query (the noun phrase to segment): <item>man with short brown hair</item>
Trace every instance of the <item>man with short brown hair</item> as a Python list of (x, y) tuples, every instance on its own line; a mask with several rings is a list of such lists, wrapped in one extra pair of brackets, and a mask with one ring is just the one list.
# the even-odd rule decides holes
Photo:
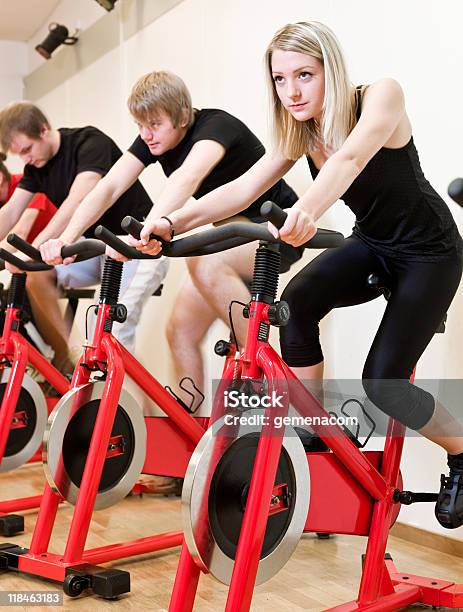
[[(25, 164), (23, 176), (10, 200), (0, 210), (0, 241), (9, 233), (36, 193), (45, 193), (58, 209), (55, 215), (34, 241), (34, 246), (39, 247), (46, 241), (61, 235), (83, 200), (123, 154), (113, 140), (93, 126), (54, 129), (42, 111), (30, 102), (18, 102), (5, 107), (0, 113), (0, 142), (6, 150), (19, 156)], [(36, 317), (44, 324), (55, 325), (66, 340), (71, 329), (62, 318), (57, 300), (58, 296), (56, 285), (75, 288), (93, 285), (101, 281), (102, 257), (66, 266), (57, 266), (54, 270), (29, 274), (28, 285)], [(125, 323), (115, 326), (115, 334), (128, 350), (134, 351), (135, 345), (135, 328), (143, 305), (157, 288), (167, 272), (167, 262), (164, 258), (155, 264), (136, 260), (124, 267), (121, 289), (121, 297), (128, 308), (129, 316)], [(115, 199), (111, 206), (107, 206), (95, 220), (82, 228), (80, 235), (92, 237), (95, 225), (102, 224), (115, 233), (120, 233), (121, 220), (129, 213), (143, 219), (152, 207), (151, 200), (139, 181), (134, 180), (129, 188)]]

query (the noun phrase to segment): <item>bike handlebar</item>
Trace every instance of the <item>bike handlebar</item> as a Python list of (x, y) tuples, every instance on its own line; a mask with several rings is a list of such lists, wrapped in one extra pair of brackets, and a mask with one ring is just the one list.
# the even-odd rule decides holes
[(76, 261), (82, 261), (103, 255), (105, 254), (106, 244), (100, 240), (92, 238), (93, 239), (84, 239), (72, 244), (63, 246), (61, 250), (61, 255), (63, 259), (68, 257), (77, 256)]
[[(121, 223), (121, 227), (126, 233), (131, 235), (135, 238), (139, 240), (140, 238), (140, 234), (143, 228), (143, 223), (134, 218), (130, 216), (125, 216)], [(151, 233), (150, 238), (152, 240), (157, 240), (164, 246), (165, 242), (163, 239)]]
[(278, 230), (283, 226), (285, 222), (287, 217), (287, 213), (272, 201), (265, 201), (262, 205), (260, 209), (261, 216), (267, 218)]
[[(43, 262), (40, 251), (18, 236), (14, 234), (10, 234), (7, 239), (8, 243), (28, 256), (32, 258), (32, 262), (23, 260), (3, 249), (0, 249), (0, 258), (8, 262), (18, 268), (26, 272), (50, 270), (54, 267)], [(102, 241), (94, 239), (85, 239), (70, 245), (63, 246), (61, 250), (61, 255), (63, 258), (77, 256), (76, 261), (82, 261), (96, 257), (104, 254), (106, 246)]]
[(0, 259), (1, 259), (13, 265), (19, 269), (25, 272), (31, 272), (49, 270), (54, 267), (41, 262), (33, 261), (26, 261), (19, 258), (18, 257), (2, 248), (0, 251)]
[[(171, 257), (180, 257), (197, 256), (215, 253), (258, 240), (274, 243), (282, 242), (273, 236), (263, 224), (235, 222), (210, 229), (171, 242), (167, 242), (154, 235), (150, 235), (151, 239), (159, 240), (162, 244), (162, 254)], [(134, 259), (146, 259), (160, 257), (142, 254), (119, 239), (105, 228), (98, 226), (94, 234), (126, 257)], [(341, 245), (344, 239), (343, 235), (334, 231), (319, 229), (314, 237), (304, 245), (304, 248), (331, 248)], [(275, 204), (271, 202), (267, 202), (261, 206), (261, 215), (272, 219), (275, 224), (280, 227), (286, 218), (286, 213)], [(125, 217), (122, 222), (121, 227), (139, 240), (143, 224), (131, 217)]]
[(7, 236), (7, 242), (20, 251), (25, 254), (33, 260), (37, 262), (44, 263), (41, 256), (40, 251), (34, 247), (29, 243), (16, 234), (12, 233)]
[[(234, 226), (239, 225), (243, 227), (241, 229), (223, 236), (219, 243), (216, 242), (217, 235), (212, 236), (207, 232), (214, 232), (214, 230), (210, 230), (170, 242), (161, 241), (164, 244), (162, 252), (154, 256), (142, 253), (124, 242), (103, 226), (98, 226), (95, 231), (95, 235), (117, 251), (130, 259), (157, 259), (163, 255), (170, 257), (187, 257), (198, 256), (216, 253), (222, 251), (251, 242), (257, 239), (266, 239), (266, 235), (258, 237), (254, 236), (249, 237), (247, 231), (247, 226), (252, 224), (242, 223), (240, 224), (229, 224)], [(127, 223), (133, 224), (136, 220), (129, 217)], [(150, 239), (158, 239), (152, 235)]]
[[(187, 257), (198, 256), (220, 252), (258, 240), (274, 243), (282, 242), (270, 234), (265, 225), (250, 223), (231, 223), (226, 225), (208, 230), (170, 242), (165, 242), (162, 253), (168, 257)], [(131, 259), (157, 259), (161, 254), (153, 257), (139, 252), (122, 241), (104, 227), (98, 225), (94, 234), (123, 255)], [(308, 248), (326, 248), (339, 246), (343, 240), (342, 234), (328, 230), (318, 230), (317, 234), (303, 247)], [(134, 225), (131, 217), (126, 221), (125, 226)]]

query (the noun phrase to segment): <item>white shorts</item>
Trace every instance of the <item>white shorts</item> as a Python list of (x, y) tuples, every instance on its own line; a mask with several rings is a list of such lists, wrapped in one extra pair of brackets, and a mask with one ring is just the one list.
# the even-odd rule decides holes
[[(131, 260), (124, 263), (120, 293), (120, 302), (126, 306), (128, 313), (127, 320), (121, 324), (116, 324), (113, 330), (114, 335), (132, 354), (135, 349), (135, 334), (136, 326), (140, 318), (142, 309), (146, 301), (157, 289), (167, 274), (169, 263), (167, 258), (163, 257), (155, 261), (149, 260)], [(58, 285), (63, 288), (78, 288), (87, 287), (101, 283), (105, 257), (101, 256), (84, 261), (66, 265), (59, 265), (55, 267)]]

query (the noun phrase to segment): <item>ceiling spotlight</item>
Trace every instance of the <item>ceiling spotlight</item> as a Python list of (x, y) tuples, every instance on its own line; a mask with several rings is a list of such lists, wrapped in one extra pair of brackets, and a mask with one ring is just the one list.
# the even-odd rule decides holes
[(113, 10), (117, 0), (96, 0), (105, 10), (109, 11)]
[(35, 50), (46, 59), (50, 59), (53, 52), (62, 44), (69, 45), (74, 45), (78, 40), (77, 35), (70, 36), (67, 28), (63, 25), (52, 23), (49, 26), (49, 33), (42, 43), (36, 46)]

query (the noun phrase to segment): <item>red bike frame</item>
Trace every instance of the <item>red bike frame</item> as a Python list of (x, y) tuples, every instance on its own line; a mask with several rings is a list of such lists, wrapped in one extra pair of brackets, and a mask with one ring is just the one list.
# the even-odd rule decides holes
[[(0, 463), (3, 458), (8, 438), (13, 425), (13, 421), (26, 369), (28, 363), (35, 367), (46, 380), (62, 395), (70, 389), (70, 382), (53, 366), (16, 330), (20, 321), (20, 309), (10, 306), (6, 310), (3, 334), (0, 340), (0, 366), (11, 365), (11, 369), (0, 408)], [(0, 516), (4, 516), (10, 513), (39, 507), (41, 496), (31, 496), (24, 498), (14, 499), (6, 501), (0, 501)], [(53, 398), (47, 400), (48, 409), (51, 410), (58, 400)], [(41, 461), (41, 454), (40, 449), (31, 460)], [(19, 428), (22, 423), (18, 423)]]
[[(337, 425), (312, 425), (313, 429), (330, 448), (332, 453), (308, 453), (309, 466), (312, 454), (318, 465), (311, 473), (311, 480), (317, 480), (317, 468), (323, 468), (324, 489), (336, 470), (346, 489), (363, 491), (360, 507), (354, 508), (356, 514), (362, 517), (361, 524), (368, 515), (367, 529), (368, 541), (357, 599), (330, 609), (345, 612), (356, 610), (372, 612), (384, 612), (420, 602), (428, 605), (458, 608), (463, 606), (463, 585), (431, 578), (399, 573), (391, 560), (385, 557), (389, 529), (400, 509), (400, 504), (394, 500), (394, 491), (402, 489), (399, 469), (404, 440), (405, 426), (390, 419), (382, 457), (375, 453), (362, 452)], [(275, 479), (285, 428), (274, 428), (275, 407), (266, 410), (263, 426), (259, 441), (225, 611), (230, 612), (247, 612), (250, 608), (269, 511), (272, 494), (278, 487)], [(285, 398), (285, 407), (278, 410), (278, 416), (286, 415), (290, 401), (298, 413), (305, 417), (326, 417), (327, 413), (267, 342), (257, 340), (259, 327), (262, 322), (268, 323), (268, 306), (261, 302), (251, 302), (246, 348), (239, 362), (240, 379), (262, 380), (263, 375), (268, 382), (268, 394), (274, 391)], [(169, 612), (187, 612), (193, 609), (200, 572), (183, 540), (181, 554), (169, 608)], [(336, 532), (332, 529), (335, 516), (341, 514), (336, 505), (323, 503), (323, 520), (315, 509), (321, 502), (317, 495), (312, 494), (306, 530)], [(223, 414), (223, 389), (226, 385), (220, 387), (215, 399), (214, 412), (216, 416)], [(362, 533), (364, 528), (357, 525), (340, 531), (346, 533)], [(310, 529), (312, 519), (320, 521)]]
[[(29, 551), (18, 556), (18, 570), (58, 581), (64, 581), (67, 567), (85, 564), (100, 564), (117, 559), (175, 547), (182, 543), (182, 532), (170, 532), (143, 538), (133, 541), (115, 544), (88, 550), (84, 550), (90, 522), (105, 460), (123, 381), (125, 373), (131, 377), (154, 402), (159, 405), (175, 426), (179, 435), (187, 443), (190, 456), (205, 430), (209, 420), (191, 417), (179, 404), (150, 374), (105, 328), (105, 323), (109, 318), (110, 305), (99, 303), (93, 342), (86, 346), (82, 357), (74, 372), (72, 383), (73, 389), (88, 382), (91, 369), (105, 370), (106, 376), (105, 386), (93, 432), (79, 492), (67, 538), (64, 554), (58, 555), (47, 551), (59, 502), (62, 498), (46, 483)], [(226, 364), (226, 371), (230, 371), (230, 363), (234, 357), (230, 356)]]

